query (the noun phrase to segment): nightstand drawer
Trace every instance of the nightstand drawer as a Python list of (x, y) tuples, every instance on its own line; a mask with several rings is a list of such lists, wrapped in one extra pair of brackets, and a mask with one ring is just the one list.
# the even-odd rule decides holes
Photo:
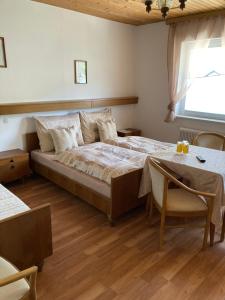
[(25, 161), (26, 163), (29, 159), (29, 156), (25, 154), (26, 155), (21, 156), (17, 156), (13, 157), (14, 156), (10, 157), (12, 156), (2, 159), (0, 159), (0, 169), (3, 166), (5, 166), (13, 164), (20, 164), (20, 163)]

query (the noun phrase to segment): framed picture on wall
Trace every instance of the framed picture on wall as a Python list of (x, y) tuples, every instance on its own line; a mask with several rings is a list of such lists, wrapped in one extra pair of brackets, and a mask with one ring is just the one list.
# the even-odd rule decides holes
[(0, 37), (0, 66), (1, 68), (5, 68), (7, 67), (6, 56), (5, 47), (4, 38), (2, 37)]
[(78, 84), (87, 84), (87, 61), (81, 60), (76, 60), (74, 61), (75, 75), (75, 83)]

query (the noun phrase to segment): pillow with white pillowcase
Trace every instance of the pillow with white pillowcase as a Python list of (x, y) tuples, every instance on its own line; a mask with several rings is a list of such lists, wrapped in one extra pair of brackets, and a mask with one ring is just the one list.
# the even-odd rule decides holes
[(76, 129), (73, 127), (69, 127), (71, 128), (63, 128), (53, 129), (49, 130), (53, 141), (56, 154), (60, 153), (64, 151), (73, 149), (74, 148), (78, 147), (78, 145), (76, 137)]
[(100, 141), (103, 142), (110, 139), (114, 139), (118, 137), (116, 125), (115, 119), (110, 119), (108, 120), (97, 120), (97, 124), (100, 138)]
[(74, 127), (76, 130), (76, 137), (78, 145), (82, 145), (85, 143), (84, 142), (81, 130), (80, 120), (79, 113), (74, 113), (70, 114), (57, 116), (43, 116), (35, 117), (37, 133), (39, 140), (40, 147), (42, 152), (45, 152), (54, 151), (54, 146), (52, 138), (50, 132), (51, 129), (66, 128)]

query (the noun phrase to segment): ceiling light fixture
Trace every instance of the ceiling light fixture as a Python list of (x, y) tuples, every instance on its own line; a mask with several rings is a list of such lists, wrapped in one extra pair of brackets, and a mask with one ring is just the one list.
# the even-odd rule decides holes
[[(173, 0), (156, 0), (157, 1), (158, 9), (160, 9), (162, 13), (163, 18), (166, 18), (170, 9), (171, 9), (173, 4)], [(152, 9), (152, 5), (155, 0), (147, 0), (145, 2), (146, 8), (146, 12), (150, 13), (150, 12)], [(185, 2), (188, 0), (179, 0), (180, 6), (179, 6), (182, 11), (185, 7)]]

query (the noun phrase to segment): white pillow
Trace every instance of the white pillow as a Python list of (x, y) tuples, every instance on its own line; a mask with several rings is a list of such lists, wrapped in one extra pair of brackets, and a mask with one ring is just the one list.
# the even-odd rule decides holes
[(117, 131), (116, 124), (114, 119), (110, 119), (112, 120), (107, 120), (105, 121), (101, 120), (97, 120), (97, 124), (100, 138), (100, 141), (104, 142), (105, 141), (109, 139), (116, 139), (114, 138), (118, 137)]
[(92, 143), (98, 141), (99, 141), (99, 135), (97, 123), (97, 120), (102, 120), (104, 121), (112, 119), (111, 109), (107, 109), (109, 108), (103, 110), (95, 112), (80, 112), (80, 115), (81, 127), (84, 140), (85, 143)]
[(51, 129), (50, 132), (50, 133), (53, 140), (55, 151), (57, 154), (67, 150), (70, 150), (76, 147), (78, 147), (78, 144), (76, 138), (76, 131), (74, 127), (72, 127), (70, 128)]
[(84, 143), (83, 137), (82, 135), (80, 121), (79, 115), (80, 114), (76, 113), (75, 114), (71, 114), (60, 116), (45, 116), (37, 117), (35, 118), (36, 122), (37, 135), (38, 135), (40, 147), (42, 152), (54, 151), (54, 144), (51, 135), (49, 131), (50, 129), (74, 127), (76, 131), (76, 137), (78, 145), (83, 145)]

